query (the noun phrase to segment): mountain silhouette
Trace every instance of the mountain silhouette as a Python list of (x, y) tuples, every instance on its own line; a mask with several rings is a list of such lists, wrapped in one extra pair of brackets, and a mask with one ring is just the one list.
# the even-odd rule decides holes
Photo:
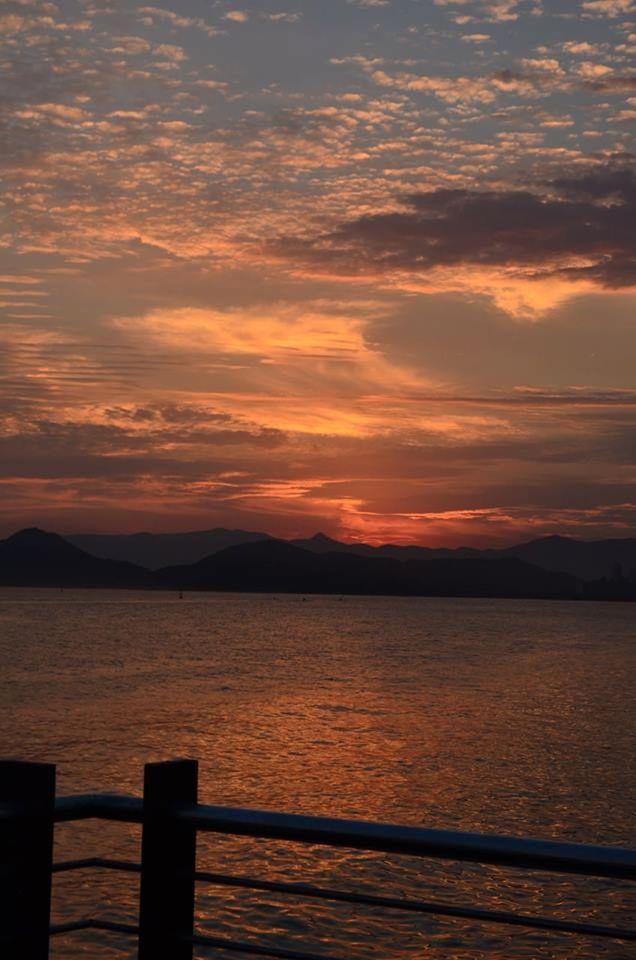
[[(252, 538), (215, 551), (191, 563), (171, 564), (152, 571), (128, 562), (97, 557), (57, 535), (34, 528), (21, 531), (0, 542), (0, 586), (125, 587), (179, 590), (228, 590), (283, 593), (381, 594), (385, 595), (636, 600), (636, 577), (631, 573), (636, 552), (636, 540), (576, 541), (559, 537), (543, 538), (500, 551), (448, 550), (392, 545), (344, 544), (323, 534), (291, 542), (242, 531), (217, 530), (200, 532), (200, 537), (217, 547), (225, 540)], [(561, 564), (596, 575), (589, 579), (559, 569)], [(155, 535), (134, 535), (133, 540), (147, 539), (149, 545), (155, 544)], [(172, 537), (182, 547), (181, 535), (162, 535), (164, 544)], [(196, 534), (186, 534), (199, 551)], [(118, 550), (132, 538), (120, 537)]]
[(351, 549), (351, 545), (338, 541), (328, 536), (320, 531), (309, 538), (303, 538), (293, 539), (289, 542), (295, 546), (305, 550), (318, 553), (333, 552), (358, 552), (362, 554), (374, 550), (363, 543), (358, 545), (361, 549), (357, 551)]
[(596, 541), (587, 541), (558, 536), (551, 536), (538, 539), (512, 547), (499, 553), (520, 558), (549, 570), (555, 570), (568, 572), (584, 580), (594, 580), (602, 578), (615, 578), (618, 564), (626, 578), (636, 583), (636, 538), (611, 539)]
[(611, 539), (596, 541), (585, 541), (559, 536), (548, 536), (501, 549), (451, 548), (434, 548), (388, 544), (373, 546), (362, 543), (343, 544), (319, 532), (310, 538), (291, 541), (296, 545), (312, 552), (322, 553), (340, 551), (366, 556), (391, 557), (402, 560), (415, 559), (470, 559), (517, 558), (549, 571), (567, 573), (583, 580), (595, 580), (605, 578), (615, 578), (618, 564), (626, 580), (636, 583), (636, 538)]
[(131, 534), (81, 534), (66, 536), (69, 542), (97, 557), (134, 563), (152, 570), (169, 565), (194, 563), (207, 556), (234, 545), (270, 539), (269, 534), (221, 528), (180, 533), (151, 534), (146, 532)]
[(172, 567), (156, 572), (157, 583), (177, 589), (220, 589), (262, 592), (321, 593), (399, 593), (402, 571), (398, 561), (373, 560), (348, 554), (316, 554), (284, 541), (272, 540), (231, 547), (190, 566)]
[[(558, 536), (544, 537), (502, 549), (440, 548), (393, 544), (373, 545), (358, 542), (344, 543), (320, 532), (311, 537), (286, 541), (311, 553), (346, 553), (361, 556), (400, 559), (469, 559), (518, 558), (549, 571), (567, 573), (583, 580), (593, 580), (614, 577), (619, 563), (624, 577), (636, 583), (636, 538), (630, 538), (587, 541)], [(168, 566), (192, 564), (229, 547), (274, 539), (266, 533), (222, 528), (208, 530), (166, 534), (139, 533), (126, 535), (83, 534), (67, 536), (69, 542), (97, 557), (131, 562), (153, 570)]]
[(403, 562), (391, 557), (367, 557), (345, 552), (313, 552), (284, 541), (270, 540), (228, 548), (191, 565), (169, 567), (156, 572), (156, 585), (178, 590), (238, 590), (254, 592), (293, 593), (378, 594), (387, 595), (545, 598), (556, 597), (577, 597), (577, 584), (575, 579), (565, 574), (547, 572), (518, 559), (413, 559)]
[(292, 540), (293, 544), (307, 550), (318, 553), (337, 552), (344, 552), (363, 556), (390, 557), (398, 560), (454, 557), (459, 558), (478, 557), (482, 555), (482, 551), (472, 548), (433, 548), (410, 545), (387, 544), (375, 546), (360, 542), (346, 543), (335, 540), (322, 533), (318, 533), (309, 538)]
[(21, 531), (0, 542), (0, 584), (6, 586), (89, 587), (148, 587), (151, 582), (151, 575), (144, 569), (128, 563), (96, 558), (73, 545), (59, 535), (34, 528), (29, 528)]

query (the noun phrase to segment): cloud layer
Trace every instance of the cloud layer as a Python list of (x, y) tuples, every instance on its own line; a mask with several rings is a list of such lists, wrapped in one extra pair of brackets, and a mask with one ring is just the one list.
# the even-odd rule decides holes
[(432, 4), (334, 0), (327, 5), (195, 4), (152, 6), (45, 0), (6, 0), (0, 12), (0, 172), (3, 182), (0, 245), (0, 523), (4, 532), (34, 522), (63, 530), (236, 525), (295, 535), (323, 529), (343, 537), (430, 542), (498, 542), (556, 530), (591, 536), (633, 533), (636, 478), (634, 420), (636, 166), (634, 160), (636, 14), (632, 0), (558, 0), (544, 5), (524, 0), (437, 0)]
[(440, 189), (401, 197), (405, 212), (366, 214), (310, 241), (282, 240), (278, 248), (284, 255), (297, 256), (314, 265), (351, 272), (407, 272), (425, 275), (435, 269), (464, 267), (515, 268), (526, 277), (540, 279), (560, 275), (574, 280), (591, 278), (602, 287), (617, 288), (636, 286), (636, 168), (631, 163), (617, 168), (600, 164), (581, 177), (564, 175), (545, 184), (543, 194), (526, 190), (497, 190)]

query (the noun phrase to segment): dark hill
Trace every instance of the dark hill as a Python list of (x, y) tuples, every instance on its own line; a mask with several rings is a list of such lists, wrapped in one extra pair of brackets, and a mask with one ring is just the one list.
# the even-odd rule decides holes
[(479, 559), (516, 558), (548, 571), (566, 573), (584, 580), (614, 579), (622, 574), (628, 581), (636, 582), (636, 538), (615, 539), (596, 541), (584, 541), (558, 536), (545, 537), (500, 550), (492, 549), (479, 550), (474, 548), (433, 548), (392, 544), (386, 544), (375, 547), (364, 543), (341, 543), (320, 533), (308, 539), (291, 541), (297, 546), (316, 553), (345, 552), (362, 556), (389, 557), (402, 560), (455, 559)]
[(145, 570), (130, 564), (96, 558), (79, 549), (56, 534), (50, 533), (34, 528), (21, 531), (0, 542), (0, 585), (7, 586), (68, 587), (146, 587), (150, 585), (150, 574)]
[(314, 553), (328, 553), (343, 552), (354, 553), (362, 555), (376, 553), (376, 548), (363, 543), (348, 544), (334, 539), (320, 532), (319, 532), (308, 538), (291, 539), (290, 543), (296, 547)]
[(500, 551), (500, 555), (515, 556), (548, 570), (566, 572), (585, 580), (594, 580), (604, 578), (613, 579), (621, 575), (636, 582), (636, 538), (620, 538), (596, 541), (585, 541), (557, 536), (550, 536), (514, 546), (504, 551)]
[[(395, 544), (372, 545), (358, 542), (343, 543), (320, 532), (311, 537), (289, 541), (291, 545), (316, 554), (330, 554), (339, 553), (369, 557), (404, 560), (518, 558), (546, 570), (567, 573), (584, 580), (615, 579), (618, 573), (636, 584), (636, 538), (589, 541), (554, 536), (542, 538), (503, 549), (437, 548)], [(209, 530), (169, 534), (152, 534), (148, 533), (103, 535), (82, 534), (65, 537), (69, 542), (97, 557), (131, 562), (154, 570), (168, 566), (192, 564), (232, 546), (271, 540), (270, 535), (260, 532), (217, 528)]]
[(565, 599), (576, 598), (579, 592), (576, 579), (567, 574), (550, 572), (516, 558), (438, 558), (431, 560), (408, 560), (403, 564), (413, 580), (424, 585), (424, 592), (429, 595), (449, 596), (515, 598), (560, 598)]
[(209, 530), (181, 533), (155, 534), (146, 533), (126, 534), (79, 534), (65, 537), (70, 543), (98, 557), (134, 563), (152, 570), (171, 565), (192, 564), (214, 553), (235, 545), (269, 539), (269, 534), (217, 528)]
[(193, 565), (165, 568), (155, 574), (157, 585), (168, 589), (225, 590), (282, 593), (380, 594), (385, 595), (550, 598), (556, 597), (573, 598), (577, 595), (576, 580), (566, 575), (549, 573), (517, 559), (436, 559), (400, 561), (390, 557), (366, 557), (344, 552), (322, 553), (305, 550), (284, 541), (272, 540), (228, 548)]
[(390, 558), (402, 560), (411, 559), (420, 559), (444, 557), (458, 557), (481, 556), (481, 551), (470, 548), (432, 548), (419, 546), (392, 544), (386, 544), (375, 546), (361, 542), (346, 543), (335, 540), (322, 533), (318, 533), (309, 538), (292, 540), (291, 544), (316, 553), (325, 553), (342, 552), (361, 556)]
[[(636, 540), (578, 541), (560, 537), (545, 538), (500, 551), (442, 550), (394, 545), (343, 544), (320, 533), (306, 541), (287, 542), (244, 531), (215, 530), (183, 535), (136, 535), (154, 554), (154, 566), (161, 560), (158, 539), (171, 551), (174, 544), (183, 546), (182, 537), (191, 539), (192, 549), (200, 551), (206, 540), (214, 545), (212, 553), (194, 563), (165, 566), (153, 573), (131, 563), (95, 557), (55, 534), (28, 528), (0, 542), (0, 585), (45, 586), (143, 587), (178, 589), (313, 593), (542, 598), (636, 599)], [(242, 542), (220, 550), (221, 543), (237, 538)], [(132, 537), (122, 537), (127, 551)]]
[(271, 540), (229, 548), (190, 566), (166, 568), (156, 573), (157, 583), (177, 589), (235, 590), (282, 593), (356, 593), (397, 592), (388, 588), (399, 583), (401, 565), (396, 561), (378, 561), (346, 554), (315, 554), (284, 541)]

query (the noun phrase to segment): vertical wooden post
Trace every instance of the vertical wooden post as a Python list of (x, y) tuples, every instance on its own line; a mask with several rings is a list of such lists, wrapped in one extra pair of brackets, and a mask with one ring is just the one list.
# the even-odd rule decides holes
[(3, 960), (48, 960), (51, 896), (55, 791), (55, 765), (7, 760), (0, 762), (0, 808), (10, 816), (0, 816), (0, 934)]
[(197, 803), (198, 762), (193, 760), (176, 760), (167, 762), (146, 764), (144, 778), (144, 812), (142, 839), (138, 958), (142, 960), (192, 960), (193, 946), (182, 938), (192, 935), (194, 920), (194, 874), (196, 863), (196, 829), (175, 819), (171, 815), (180, 804)]

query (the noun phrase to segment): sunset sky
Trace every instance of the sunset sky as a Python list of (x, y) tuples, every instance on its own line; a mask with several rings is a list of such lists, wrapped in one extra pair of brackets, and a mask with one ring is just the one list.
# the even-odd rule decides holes
[(240, 527), (293, 537), (322, 531), (343, 539), (448, 545), (507, 543), (551, 533), (591, 538), (636, 535), (636, 70), (636, 0), (236, 0), (181, 0), (152, 7), (123, 0), (4, 0), (0, 4), (1, 219), (0, 224), (0, 534), (34, 523), (62, 533)]

